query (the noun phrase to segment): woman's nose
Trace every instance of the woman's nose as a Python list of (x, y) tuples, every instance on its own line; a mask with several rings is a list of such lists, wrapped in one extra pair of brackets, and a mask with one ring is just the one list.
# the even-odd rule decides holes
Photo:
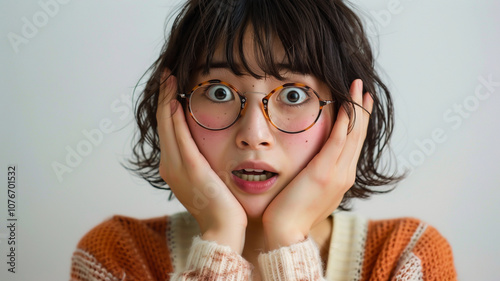
[(242, 115), (236, 124), (238, 126), (238, 130), (236, 138), (237, 146), (242, 149), (251, 149), (255, 150), (262, 149), (270, 149), (275, 143), (274, 135), (272, 131), (273, 127), (268, 121), (261, 107), (261, 96), (259, 95), (252, 96), (247, 95), (247, 102), (246, 107), (242, 113)]

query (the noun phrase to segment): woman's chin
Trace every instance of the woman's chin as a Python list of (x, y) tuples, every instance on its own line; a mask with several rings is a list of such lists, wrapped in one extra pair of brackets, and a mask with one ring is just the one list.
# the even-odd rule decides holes
[(237, 199), (245, 210), (248, 219), (251, 220), (261, 220), (264, 212), (269, 204), (271, 200), (272, 199), (265, 200), (265, 198), (240, 198), (242, 199)]

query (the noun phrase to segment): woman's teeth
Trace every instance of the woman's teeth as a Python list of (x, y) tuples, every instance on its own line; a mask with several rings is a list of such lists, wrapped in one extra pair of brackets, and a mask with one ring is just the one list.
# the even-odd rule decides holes
[(255, 169), (245, 169), (241, 170), (233, 171), (233, 174), (242, 179), (246, 181), (264, 181), (270, 178), (274, 175), (274, 173), (263, 170)]

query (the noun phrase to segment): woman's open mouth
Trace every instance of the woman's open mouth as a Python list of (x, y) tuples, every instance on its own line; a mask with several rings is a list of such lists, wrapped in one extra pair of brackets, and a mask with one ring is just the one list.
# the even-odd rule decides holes
[(255, 194), (260, 194), (265, 192), (271, 188), (274, 184), (278, 178), (278, 174), (276, 173), (261, 169), (252, 169), (249, 168), (245, 169), (236, 170), (232, 171), (234, 183), (243, 191), (246, 193)]
[(241, 170), (236, 170), (232, 172), (234, 175), (243, 180), (248, 181), (265, 181), (277, 174), (268, 171), (256, 169), (243, 169)]

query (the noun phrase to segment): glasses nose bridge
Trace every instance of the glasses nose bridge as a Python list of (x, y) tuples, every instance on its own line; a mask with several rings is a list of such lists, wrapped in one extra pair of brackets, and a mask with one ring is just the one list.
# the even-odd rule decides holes
[[(242, 106), (240, 116), (240, 118), (244, 116), (249, 104), (247, 95), (250, 94), (262, 94), (265, 98), (269, 93), (264, 92), (262, 91), (247, 91), (243, 92), (240, 92), (243, 97), (242, 102)], [(269, 121), (269, 118), (267, 114), (266, 109), (267, 104), (265, 104), (265, 102), (263, 98), (257, 100), (262, 113), (264, 115), (265, 119)]]
[(265, 96), (267, 96), (269, 93), (261, 91), (247, 91), (243, 92), (240, 92), (242, 96), (247, 97), (248, 94), (261, 94)]

